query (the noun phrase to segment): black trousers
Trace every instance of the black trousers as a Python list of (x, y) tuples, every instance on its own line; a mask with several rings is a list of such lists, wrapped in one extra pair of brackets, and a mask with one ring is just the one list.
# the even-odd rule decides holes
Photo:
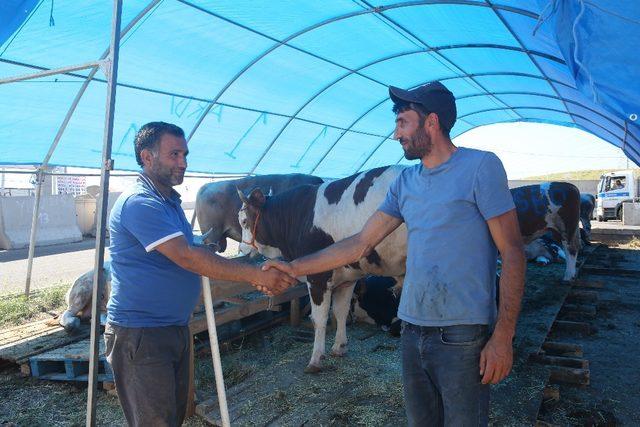
[(190, 342), (191, 336), (188, 326), (176, 326), (141, 328), (129, 328), (108, 324), (105, 328), (105, 355), (113, 370), (117, 393), (127, 421), (130, 426), (181, 426), (185, 416), (188, 397), (189, 380)]

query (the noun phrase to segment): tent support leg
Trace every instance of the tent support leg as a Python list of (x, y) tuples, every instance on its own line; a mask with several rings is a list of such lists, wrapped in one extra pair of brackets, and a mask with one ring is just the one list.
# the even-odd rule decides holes
[(27, 273), (25, 285), (25, 295), (28, 300), (30, 294), (31, 280), (36, 241), (38, 221), (42, 189), (44, 177), (41, 167), (36, 173), (36, 190), (30, 234), (30, 239), (28, 256)]
[(102, 273), (104, 264), (105, 230), (107, 215), (110, 171), (113, 170), (113, 162), (111, 158), (111, 153), (113, 134), (119, 52), (122, 8), (122, 0), (113, 0), (113, 10), (110, 52), (110, 66), (107, 74), (108, 84), (105, 124), (102, 157), (100, 197), (98, 201), (98, 210), (100, 214), (97, 219), (97, 229), (92, 298), (92, 312), (90, 336), (90, 359), (88, 377), (88, 393), (86, 419), (86, 427), (93, 427), (96, 423), (96, 413), (98, 372), (100, 312), (99, 304), (105, 277)]

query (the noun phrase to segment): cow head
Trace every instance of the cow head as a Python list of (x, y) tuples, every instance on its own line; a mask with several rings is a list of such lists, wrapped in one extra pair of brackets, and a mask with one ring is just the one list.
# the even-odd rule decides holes
[(242, 231), (242, 240), (240, 244), (240, 252), (245, 255), (250, 255), (254, 256), (259, 253), (269, 258), (273, 258), (282, 256), (281, 252), (277, 249), (260, 243), (257, 236), (261, 218), (268, 196), (265, 196), (260, 188), (254, 188), (247, 197), (243, 192), (238, 189), (238, 194), (243, 205), (238, 213), (238, 218)]

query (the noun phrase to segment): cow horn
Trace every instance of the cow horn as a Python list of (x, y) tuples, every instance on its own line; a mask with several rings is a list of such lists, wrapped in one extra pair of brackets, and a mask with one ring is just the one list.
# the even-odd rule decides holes
[(237, 187), (236, 188), (237, 192), (240, 199), (244, 204), (249, 204), (249, 201), (243, 192)]

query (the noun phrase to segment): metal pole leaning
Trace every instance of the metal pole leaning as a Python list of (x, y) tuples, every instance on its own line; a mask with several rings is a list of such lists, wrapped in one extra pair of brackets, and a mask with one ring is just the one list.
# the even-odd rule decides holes
[(202, 289), (204, 297), (206, 316), (214, 369), (218, 399), (222, 424), (223, 427), (230, 427), (230, 421), (228, 409), (221, 362), (218, 339), (212, 300), (210, 279), (202, 275)]
[(36, 187), (35, 202), (33, 212), (30, 234), (30, 239), (28, 256), (27, 273), (25, 285), (25, 295), (28, 300), (29, 297), (32, 272), (36, 241), (39, 212), (43, 180), (44, 178), (42, 166), (36, 171)]
[(90, 336), (90, 354), (88, 378), (88, 393), (86, 419), (86, 427), (93, 427), (96, 423), (96, 412), (99, 346), (99, 329), (100, 323), (99, 308), (100, 292), (104, 287), (105, 277), (102, 273), (104, 261), (105, 235), (105, 225), (107, 216), (109, 179), (113, 164), (111, 157), (117, 82), (122, 6), (122, 0), (114, 0), (113, 5), (112, 27), (109, 60), (109, 68), (107, 72), (108, 85), (107, 92), (105, 125), (104, 132), (101, 175), (101, 193), (98, 203), (99, 214), (96, 226), (97, 230), (92, 299), (92, 312)]

